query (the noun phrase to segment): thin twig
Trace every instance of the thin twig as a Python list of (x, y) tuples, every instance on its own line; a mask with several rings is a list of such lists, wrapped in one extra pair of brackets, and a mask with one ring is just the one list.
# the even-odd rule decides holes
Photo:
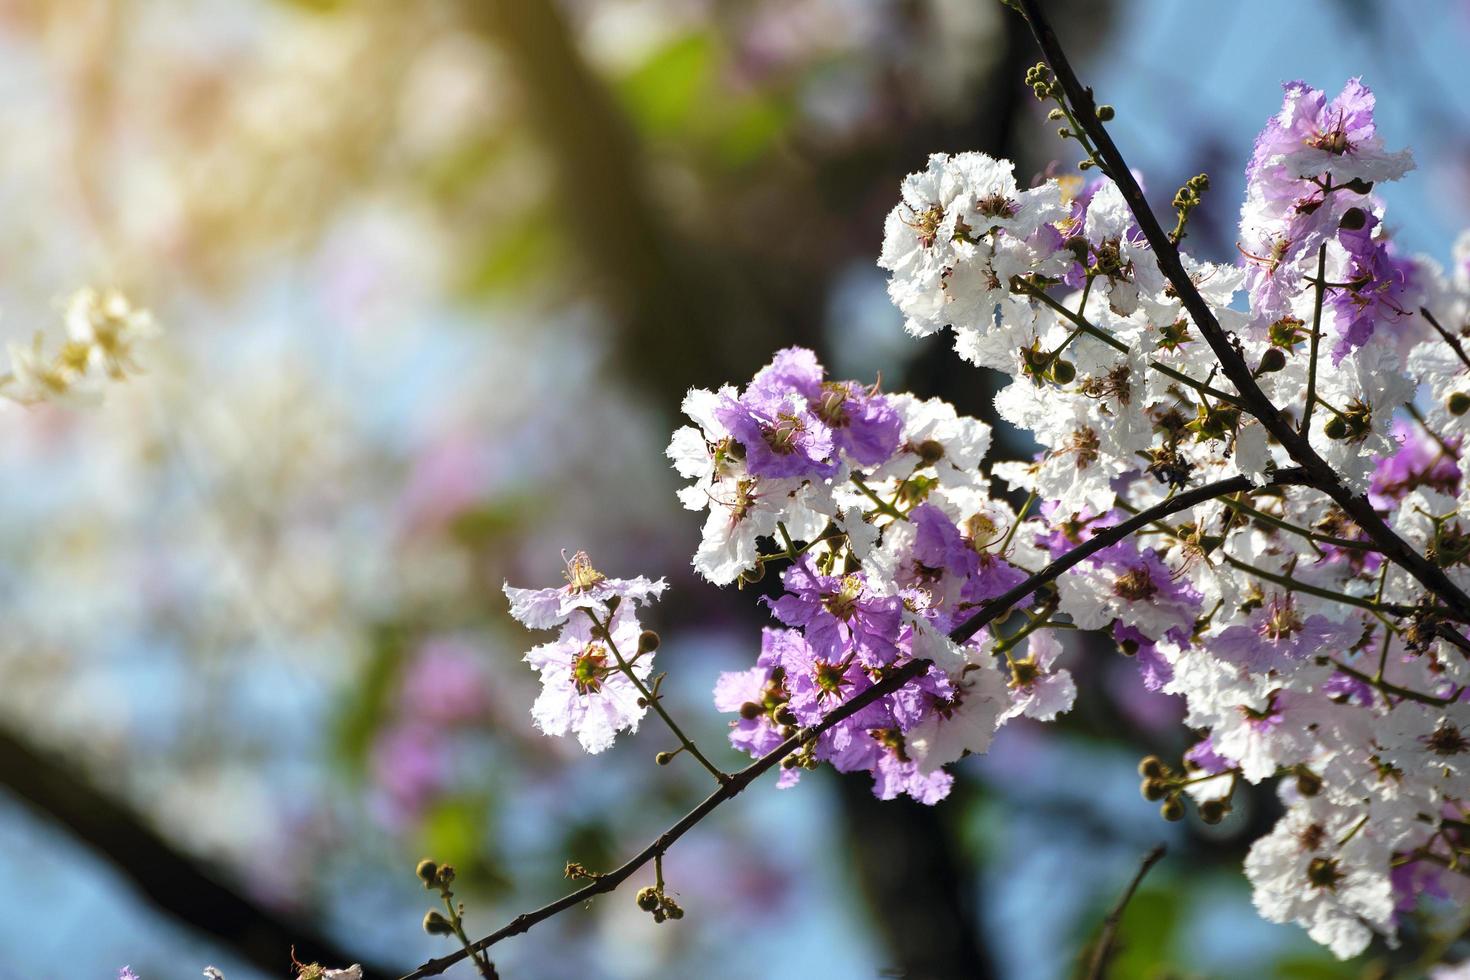
[(1088, 980), (1101, 980), (1105, 975), (1108, 959), (1116, 940), (1118, 928), (1125, 909), (1148, 872), (1165, 855), (1166, 846), (1161, 842), (1145, 855), (1136, 873), (1117, 903), (1104, 920), (1102, 930), (1094, 947), (1086, 976)]

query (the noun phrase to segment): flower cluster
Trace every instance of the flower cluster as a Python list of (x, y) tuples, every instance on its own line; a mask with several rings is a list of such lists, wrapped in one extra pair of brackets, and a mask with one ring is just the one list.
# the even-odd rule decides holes
[(531, 711), (537, 727), (549, 735), (575, 734), (584, 750), (596, 754), (610, 747), (619, 731), (636, 730), (649, 705), (641, 685), (651, 673), (653, 654), (636, 617), (637, 605), (659, 598), (667, 583), (639, 577), (630, 580), (610, 579), (595, 569), (585, 553), (579, 552), (566, 562), (565, 586), (535, 590), (504, 587), (512, 616), (532, 629), (561, 628), (557, 639), (533, 648), (524, 659), (540, 673), (543, 688)]
[(97, 400), (106, 381), (118, 381), (140, 372), (137, 356), (139, 346), (157, 336), (159, 330), (151, 314), (132, 305), (125, 295), (114, 289), (97, 290), (89, 287), (78, 290), (68, 301), (64, 316), (68, 339), (54, 355), (46, 353), (44, 333), (37, 331), (29, 345), (9, 344), (11, 371), (0, 379), (0, 394), (23, 404), (53, 401), (87, 402)]
[[(959, 356), (1011, 378), (994, 400), (999, 416), (1031, 433), (1040, 449), (1030, 461), (988, 461), (989, 428), (941, 403), (829, 378), (810, 350), (784, 349), (744, 387), (690, 391), (667, 454), (683, 479), (682, 504), (707, 514), (694, 568), (714, 584), (753, 583), (780, 567), (780, 586), (754, 667), (718, 679), (715, 706), (732, 714), (731, 745), (763, 757), (857, 697), (863, 705), (783, 758), (783, 786), (818, 764), (871, 773), (877, 795), (937, 802), (951, 787), (945, 765), (988, 747), (998, 726), (1020, 714), (1046, 721), (1071, 708), (1077, 688), (1060, 661), (1063, 629), (1108, 631), (1149, 688), (1180, 696), (1198, 741), (1176, 767), (1145, 759), (1143, 793), (1176, 820), (1191, 799), (1206, 822), (1224, 820), (1238, 785), (1279, 778), (1286, 816), (1252, 848), (1245, 869), (1264, 917), (1297, 923), (1343, 958), (1386, 936), (1425, 893), (1470, 899), (1470, 647), (1465, 623), (1312, 480), (1279, 478), (1298, 461), (1263, 422), (1292, 428), (1352, 494), (1365, 494), (1396, 533), (1460, 589), (1470, 588), (1470, 485), (1462, 452), (1470, 426), (1470, 236), (1460, 242), (1451, 271), (1395, 248), (1375, 188), (1410, 171), (1410, 154), (1386, 149), (1374, 123), (1372, 94), (1356, 79), (1335, 99), (1296, 81), (1253, 148), (1240, 224), (1240, 265), (1178, 259), (1259, 392), (1238, 390), (1112, 179), (1048, 181), (1021, 191), (1010, 164), (981, 154), (936, 155), (903, 182), (879, 260), (910, 334), (951, 330)], [(568, 623), (561, 642), (533, 653), (557, 710), (536, 709), (545, 731), (577, 727), (568, 705), (602, 703), (596, 749), (636, 719), (626, 690), (576, 685), (599, 634), (592, 621)], [(580, 601), (649, 597), (649, 585), (573, 584), (564, 591), (511, 596), (514, 612), (531, 626), (560, 624)], [(1078, 547), (1106, 533), (1079, 561), (972, 624), (977, 611)], [(1123, 538), (1116, 525), (1221, 480), (1229, 487)], [(1197, 177), (1182, 192), (1176, 241), (1209, 181)], [(863, 695), (908, 664), (912, 681), (880, 696)]]

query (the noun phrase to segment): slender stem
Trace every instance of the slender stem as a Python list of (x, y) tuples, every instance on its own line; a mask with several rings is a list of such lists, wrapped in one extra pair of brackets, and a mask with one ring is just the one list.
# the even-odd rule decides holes
[(1399, 616), (1412, 614), (1411, 607), (1395, 604), (1380, 603), (1373, 600), (1337, 592), (1307, 583), (1290, 575), (1270, 572), (1240, 560), (1222, 550), (1220, 555), (1229, 565), (1252, 576), (1281, 585), (1286, 588), (1355, 607)]
[(1118, 148), (1097, 117), (1093, 94), (1080, 83), (1048, 20), (1040, 0), (1013, 0), (1013, 5), (1019, 8), (1055, 75), (1082, 129), (1086, 131), (1153, 251), (1156, 262), (1218, 360), (1225, 376), (1238, 391), (1237, 401), (1276, 439), (1293, 461), (1305, 471), (1307, 483), (1323, 491), (1347, 513), (1390, 560), (1401, 566), (1454, 612), (1458, 619), (1470, 619), (1470, 597), (1440, 568), (1420, 554), (1391, 529), (1364, 494), (1353, 491), (1265, 395), (1183, 265), (1178, 248), (1168, 239)]
[(1382, 692), (1423, 704), (1440, 707), (1453, 703), (1458, 700), (1463, 689), (1449, 696), (1441, 697), (1426, 694), (1399, 686), (1380, 679), (1376, 680), (1371, 676), (1364, 672), (1329, 658), (1328, 662), (1339, 672), (1368, 684)]
[(1037, 491), (1032, 490), (1016, 514), (1015, 519), (1002, 540), (996, 554), (1004, 556), (1019, 528), (1025, 519), (1026, 513), (1038, 497)]
[(1106, 974), (1107, 962), (1116, 940), (1117, 933), (1124, 911), (1143, 880), (1153, 866), (1161, 860), (1166, 852), (1166, 846), (1161, 842), (1144, 856), (1140, 866), (1119, 900), (1107, 916), (1098, 939), (1094, 947), (1086, 976), (1088, 980), (1101, 980)]
[(1223, 504), (1270, 525), (1305, 538), (1309, 540), (1348, 549), (1372, 552), (1377, 552), (1376, 548), (1368, 542), (1337, 537), (1316, 532), (1260, 510), (1238, 499), (1229, 497), (1221, 499)]
[(1325, 268), (1326, 242), (1319, 247), (1317, 278), (1314, 285), (1315, 294), (1313, 319), (1310, 344), (1308, 377), (1306, 399), (1300, 430), (1304, 436), (1309, 436), (1311, 418), (1316, 399), (1317, 368), (1321, 330), (1321, 322), (1325, 291), (1323, 279)]
[[(1041, 289), (1023, 281), (1024, 291), (1036, 298), (1071, 322), (1081, 331), (1107, 344), (1121, 353), (1128, 353), (1128, 345), (1058, 302)], [(1213, 387), (1156, 360), (1148, 360), (1149, 366), (1163, 374), (1198, 391), (1238, 407), (1244, 407), (1237, 397)]]
[(634, 685), (643, 699), (657, 714), (681, 744), (682, 748), (698, 761), (721, 785), (725, 784), (732, 778), (708, 760), (691, 739), (687, 736), (664, 708), (658, 695), (649, 690), (620, 652), (612, 636), (611, 615), (606, 623), (598, 621), (590, 610), (584, 610), (598, 628), (598, 637), (605, 640), (619, 667)]
[(876, 505), (878, 511), (901, 520), (907, 517), (893, 505), (885, 501), (863, 481), (859, 475), (853, 474), (850, 479), (855, 486)]
[(1460, 341), (1457, 337), (1439, 323), (1433, 314), (1425, 307), (1421, 307), (1419, 312), (1432, 326), (1452, 349), (1466, 367), (1470, 369), (1470, 359)]
[[(815, 724), (798, 729), (775, 748), (723, 782), (719, 788), (622, 866), (593, 880), (589, 884), (534, 911), (521, 914), (505, 926), (471, 945), (475, 951), (483, 950), (504, 939), (524, 933), (537, 924), (598, 895), (612, 891), (644, 865), (667, 852), (671, 845), (725, 802), (741, 793), (748, 785), (787, 756), (877, 700), (895, 692), (930, 669), (930, 661), (917, 658), (884, 673), (876, 684), (835, 708)], [(1087, 557), (1122, 540), (1150, 522), (1221, 495), (1252, 489), (1252, 485), (1245, 477), (1234, 477), (1178, 494), (1121, 523), (1101, 529), (1095, 535), (1003, 595), (984, 603), (976, 613), (948, 635), (961, 644), (1016, 604)], [(461, 951), (425, 963), (400, 980), (419, 980), (440, 974), (469, 955)], [(1304, 478), (1299, 470), (1283, 470), (1274, 475), (1273, 485), (1299, 483)]]
[(1438, 445), (1442, 454), (1456, 460), (1460, 457), (1458, 451), (1453, 447), (1437, 432), (1432, 428), (1419, 410), (1412, 402), (1408, 401), (1403, 406), (1411, 417)]
[(1058, 602), (1055, 597), (1039, 609), (1036, 614), (1028, 619), (1028, 622), (1015, 633), (1001, 640), (994, 648), (993, 653), (1004, 655), (1009, 659), (1009, 651), (1017, 646), (1024, 639), (1038, 629), (1046, 625), (1056, 610)]

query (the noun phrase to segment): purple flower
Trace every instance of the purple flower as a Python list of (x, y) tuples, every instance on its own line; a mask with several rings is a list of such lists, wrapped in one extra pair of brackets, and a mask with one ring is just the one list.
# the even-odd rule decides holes
[(1274, 595), (1249, 615), (1247, 623), (1230, 626), (1209, 642), (1210, 650), (1221, 659), (1257, 673), (1285, 667), (1318, 652), (1345, 651), (1360, 639), (1363, 627), (1354, 619), (1340, 624), (1318, 613), (1304, 617), (1299, 616), (1293, 595)]
[(833, 663), (856, 657), (862, 664), (875, 667), (890, 663), (898, 653), (897, 640), (902, 623), (900, 599), (875, 595), (868, 587), (861, 572), (842, 576), (823, 575), (817, 572), (810, 555), (784, 572), (781, 578), (788, 593), (770, 604), (774, 615), (786, 625), (803, 628), (807, 640), (818, 655)]
[(132, 970), (130, 966), (124, 966), (119, 971), (117, 980), (140, 980), (137, 974)]
[(665, 580), (652, 581), (642, 576), (632, 579), (610, 579), (594, 568), (585, 552), (578, 552), (566, 562), (566, 585), (559, 588), (531, 589), (514, 588), (505, 583), (502, 588), (510, 603), (510, 614), (530, 629), (550, 629), (563, 623), (579, 609), (606, 609), (609, 600), (615, 597), (629, 605), (652, 601), (658, 598), (667, 586)]
[(1350, 261), (1345, 280), (1351, 287), (1331, 290), (1330, 302), (1338, 316), (1340, 336), (1333, 350), (1333, 361), (1336, 365), (1350, 352), (1366, 344), (1380, 322), (1390, 322), (1408, 317), (1411, 303), (1408, 295), (1413, 288), (1414, 262), (1391, 255), (1389, 243), (1381, 238), (1374, 238), (1371, 233), (1380, 221), (1373, 215), (1358, 209), (1364, 215), (1362, 228), (1342, 228), (1337, 236), (1349, 255)]
[(1246, 173), (1249, 184), (1332, 175), (1335, 184), (1341, 185), (1356, 179), (1368, 182), (1397, 179), (1414, 166), (1409, 151), (1386, 152), (1378, 135), (1374, 118), (1375, 97), (1356, 77), (1328, 104), (1324, 92), (1297, 80), (1284, 84), (1285, 99), (1280, 113), (1270, 121), (1258, 137)]
[(1426, 487), (1450, 496), (1458, 496), (1461, 475), (1458, 463), (1458, 440), (1450, 439), (1450, 446), (1455, 452), (1449, 452), (1420, 427), (1402, 419), (1395, 419), (1391, 428), (1391, 436), (1400, 446), (1393, 454), (1378, 458), (1370, 484), (1370, 499), (1378, 510), (1386, 511), (1413, 490)]
[(902, 440), (903, 420), (885, 397), (868, 388), (851, 381), (822, 383), (819, 394), (812, 403), (816, 414), (830, 429), (836, 447), (857, 463), (864, 466), (876, 466), (886, 461), (898, 451)]
[(776, 478), (827, 478), (835, 474), (839, 464), (834, 455), (834, 444), (831, 429), (812, 412), (804, 399), (794, 392), (775, 397), (753, 389), (738, 399), (726, 397), (714, 415), (744, 450), (746, 469), (754, 476)]

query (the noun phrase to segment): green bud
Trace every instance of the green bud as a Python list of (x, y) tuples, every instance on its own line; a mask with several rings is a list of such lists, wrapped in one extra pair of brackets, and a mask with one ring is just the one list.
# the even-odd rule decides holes
[(1052, 365), (1050, 373), (1053, 380), (1062, 385), (1070, 384), (1076, 378), (1076, 368), (1072, 362), (1058, 358)]
[(1161, 816), (1168, 821), (1176, 822), (1184, 818), (1185, 808), (1178, 795), (1172, 795), (1161, 805), (1160, 812)]
[(1340, 227), (1349, 230), (1360, 230), (1365, 226), (1367, 214), (1362, 208), (1357, 207), (1353, 207), (1344, 214), (1340, 221)]
[(943, 458), (945, 454), (945, 446), (936, 440), (923, 440), (915, 449), (921, 461), (926, 464), (932, 464)]
[(1096, 115), (1099, 121), (1106, 122), (1113, 120), (1115, 116), (1115, 109), (1112, 105), (1104, 104), (1097, 107), (1096, 111)]
[(639, 654), (650, 653), (658, 649), (660, 642), (660, 637), (654, 630), (643, 630), (639, 636), (637, 649)]
[(1064, 112), (1059, 108), (1054, 108), (1048, 112), (1047, 117), (1049, 121), (1061, 121), (1064, 117)]
[(1201, 803), (1199, 807), (1200, 818), (1207, 824), (1214, 825), (1220, 823), (1228, 812), (1228, 807), (1223, 800), (1213, 799)]
[(438, 865), (432, 860), (427, 858), (420, 861), (416, 868), (416, 874), (424, 883), (426, 888), (433, 887), (436, 882), (438, 874)]
[(1140, 790), (1144, 799), (1153, 802), (1163, 799), (1168, 793), (1168, 786), (1163, 780), (1156, 778), (1147, 778), (1141, 783)]
[(1167, 771), (1161, 759), (1155, 755), (1143, 757), (1138, 766), (1138, 774), (1145, 779), (1156, 779), (1162, 777)]
[(1463, 415), (1470, 410), (1470, 395), (1463, 392), (1455, 392), (1450, 395), (1446, 401), (1446, 406), (1448, 410), (1452, 415), (1459, 416)]
[(1260, 374), (1273, 373), (1282, 370), (1286, 364), (1286, 358), (1284, 353), (1280, 348), (1270, 347), (1263, 355), (1258, 366), (1256, 373)]
[(1304, 797), (1314, 797), (1321, 791), (1323, 784), (1322, 778), (1307, 768), (1303, 767), (1297, 771), (1297, 790)]
[(742, 704), (739, 709), (739, 713), (740, 717), (746, 720), (753, 720), (759, 717), (763, 712), (763, 708), (758, 703), (747, 701)]
[(787, 726), (795, 725), (797, 722), (797, 718), (793, 711), (788, 707), (784, 705), (775, 712), (775, 719), (779, 724)]
[(1324, 424), (1324, 432), (1329, 439), (1340, 440), (1345, 438), (1348, 434), (1348, 426), (1344, 419), (1340, 416), (1333, 416)]
[(453, 927), (449, 920), (438, 910), (430, 910), (425, 916), (422, 923), (424, 931), (431, 935), (449, 935), (453, 933)]
[(651, 885), (640, 890), (636, 895), (636, 902), (639, 908), (645, 911), (654, 912), (659, 908), (660, 902), (660, 897), (656, 889)]
[(664, 766), (668, 765), (672, 760), (674, 756), (673, 752), (665, 751), (660, 751), (655, 756), (655, 761), (657, 765)]

